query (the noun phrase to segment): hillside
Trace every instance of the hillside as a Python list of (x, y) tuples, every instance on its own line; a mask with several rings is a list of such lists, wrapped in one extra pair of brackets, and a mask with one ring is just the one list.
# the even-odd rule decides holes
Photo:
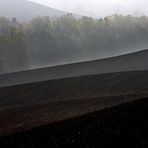
[(40, 69), (0, 75), (0, 122), (0, 136), (8, 135), (17, 132), (22, 131), (43, 125), (75, 117), (115, 106), (121, 104), (135, 100), (148, 97), (148, 64), (147, 60), (148, 54), (148, 50), (144, 50), (142, 51), (133, 53), (115, 57), (99, 60), (78, 63)]
[(110, 73), (115, 72), (130, 71), (143, 70), (147, 70), (148, 68), (148, 59), (147, 61), (148, 54), (148, 50), (145, 50), (137, 52), (128, 54), (110, 58), (85, 62), (70, 64), (57, 66), (53, 67), (49, 67), (45, 68), (32, 70), (19, 72), (15, 73), (5, 74), (1, 74), (0, 77), (0, 87), (20, 84), (27, 83), (36, 82), (48, 80), (66, 78), (80, 76), (92, 75), (97, 74)]
[(135, 100), (148, 97), (148, 71), (138, 71), (136, 72), (128, 72), (112, 73), (88, 76), (77, 77), (65, 79), (45, 81), (36, 83), (8, 87), (0, 88), (0, 137), (6, 135), (40, 126), (71, 118), (90, 113), (90, 112), (99, 111), (103, 109), (112, 107), (121, 104)]
[(9, 18), (13, 18), (13, 17), (17, 18), (17, 19), (22, 21), (23, 20), (28, 20), (34, 18), (32, 17), (41, 16), (60, 16), (66, 13), (63, 12), (55, 9), (53, 9), (49, 7), (38, 4), (27, 0), (5, 0), (0, 2), (0, 16), (8, 17)]

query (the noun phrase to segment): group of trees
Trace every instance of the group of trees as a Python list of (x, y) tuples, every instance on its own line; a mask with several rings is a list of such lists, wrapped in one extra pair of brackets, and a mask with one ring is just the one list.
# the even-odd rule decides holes
[(24, 32), (17, 26), (17, 22), (10, 22), (8, 19), (4, 18), (0, 18), (0, 72), (8, 72), (15, 71), (28, 68), (28, 62), (27, 64), (28, 58), (26, 36)]
[(77, 18), (70, 14), (68, 14), (61, 17), (53, 18), (47, 17), (37, 17), (27, 22), (18, 23), (16, 19), (9, 20), (9, 19), (2, 17), (0, 19), (0, 72), (9, 72), (18, 70), (22, 70), (28, 68), (33, 65), (52, 65), (67, 62), (71, 62), (89, 59), (98, 58), (117, 55), (118, 54), (133, 51), (136, 49), (146, 48), (148, 45), (148, 17), (144, 16), (139, 17), (116, 15), (111, 16), (100, 19), (94, 19), (90, 17), (83, 17)]

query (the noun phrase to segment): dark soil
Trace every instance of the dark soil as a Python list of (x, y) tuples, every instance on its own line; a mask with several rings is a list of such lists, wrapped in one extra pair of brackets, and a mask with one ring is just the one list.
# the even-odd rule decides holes
[(148, 97), (148, 71), (132, 71), (130, 72), (112, 73), (108, 74), (94, 75), (78, 77), (56, 80), (46, 81), (35, 83), (0, 88), (0, 137), (14, 133), (19, 132), (36, 127), (52, 123), (56, 121), (59, 121), (90, 113), (95, 111), (99, 111), (103, 109), (135, 100)]
[(95, 112), (75, 118), (59, 122), (53, 123), (49, 125), (43, 126), (9, 136), (4, 137), (0, 139), (0, 147), (3, 148), (48, 148), (52, 147), (61, 148), (72, 147), (79, 148), (105, 148), (103, 147), (123, 148), (127, 147), (132, 148), (138, 147), (139, 148), (148, 148), (148, 98), (143, 99), (139, 100), (128, 103), (123, 104), (118, 106), (102, 110), (102, 111)]

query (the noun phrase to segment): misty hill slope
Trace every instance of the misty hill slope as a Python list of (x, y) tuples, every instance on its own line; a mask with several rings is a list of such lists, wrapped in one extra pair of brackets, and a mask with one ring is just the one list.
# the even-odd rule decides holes
[(14, 17), (20, 20), (28, 20), (39, 15), (40, 16), (60, 16), (65, 14), (64, 12), (54, 9), (53, 9), (49, 7), (38, 4), (27, 0), (4, 0), (0, 2), (0, 16), (9, 17), (7, 18), (12, 18)]
[(144, 50), (142, 51), (141, 51), (124, 55), (105, 59), (91, 61), (64, 65), (46, 68), (32, 70), (19, 72), (15, 73), (5, 74), (1, 74), (0, 77), (0, 87), (20, 84), (27, 83), (36, 82), (48, 80), (65, 78), (72, 77), (90, 75), (106, 73), (118, 72), (127, 71), (147, 70), (148, 70), (148, 59), (147, 61), (148, 55), (148, 50)]

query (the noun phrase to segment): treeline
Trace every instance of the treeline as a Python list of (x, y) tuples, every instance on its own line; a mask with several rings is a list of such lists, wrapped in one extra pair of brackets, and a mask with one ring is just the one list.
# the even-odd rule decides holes
[(14, 17), (12, 20), (2, 17), (0, 19), (0, 72), (8, 72), (26, 69), (35, 66), (40, 66), (51, 65), (69, 62), (81, 61), (89, 59), (105, 57), (109, 56), (113, 56), (121, 53), (133, 51), (136, 49), (140, 49), (148, 47), (148, 17), (145, 16), (139, 17), (116, 15), (111, 16), (100, 19), (94, 19), (90, 17), (85, 17), (77, 18), (70, 14), (60, 17), (55, 18), (45, 17), (38, 17), (34, 18), (28, 22), (19, 23)]

